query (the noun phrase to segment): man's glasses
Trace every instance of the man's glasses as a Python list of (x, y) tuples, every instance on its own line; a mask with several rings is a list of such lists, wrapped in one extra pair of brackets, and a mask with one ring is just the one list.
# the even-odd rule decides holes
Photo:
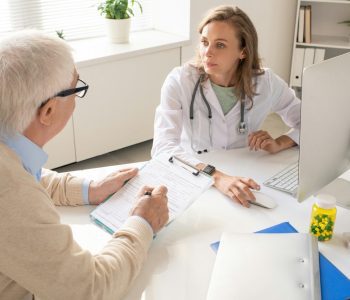
[(65, 97), (74, 94), (80, 98), (83, 98), (86, 94), (89, 87), (83, 80), (79, 79), (78, 79), (76, 88), (68, 89), (60, 92), (56, 94), (53, 98), (56, 97)]
[(42, 107), (51, 99), (57, 97), (66, 97), (75, 94), (77, 97), (82, 98), (85, 96), (89, 87), (83, 80), (79, 79), (78, 79), (77, 83), (76, 88), (75, 88), (64, 90), (56, 94), (52, 97), (44, 101), (40, 106), (41, 107)]

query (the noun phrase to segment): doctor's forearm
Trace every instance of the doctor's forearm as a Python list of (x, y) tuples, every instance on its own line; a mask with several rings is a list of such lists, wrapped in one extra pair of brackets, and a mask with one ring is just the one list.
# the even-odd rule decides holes
[(289, 136), (283, 135), (279, 137), (275, 139), (275, 140), (279, 146), (279, 151), (281, 151), (292, 147), (297, 145)]

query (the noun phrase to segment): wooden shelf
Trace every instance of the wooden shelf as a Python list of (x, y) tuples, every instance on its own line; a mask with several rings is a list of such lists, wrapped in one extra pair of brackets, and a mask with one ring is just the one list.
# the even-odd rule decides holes
[(312, 43), (296, 43), (297, 46), (308, 47), (326, 48), (345, 49), (350, 49), (350, 42), (348, 37), (331, 36), (313, 35), (311, 41), (312, 39)]

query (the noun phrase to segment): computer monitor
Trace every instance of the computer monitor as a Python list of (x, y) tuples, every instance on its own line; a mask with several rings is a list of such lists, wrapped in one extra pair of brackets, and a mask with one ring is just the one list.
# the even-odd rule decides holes
[(305, 69), (303, 75), (302, 84), (301, 124), (300, 141), (299, 164), (299, 185), (297, 195), (298, 201), (301, 201), (312, 195), (325, 192), (334, 195), (337, 199), (337, 204), (350, 209), (350, 182), (337, 177), (350, 168), (350, 52), (327, 60), (319, 64), (313, 65)]

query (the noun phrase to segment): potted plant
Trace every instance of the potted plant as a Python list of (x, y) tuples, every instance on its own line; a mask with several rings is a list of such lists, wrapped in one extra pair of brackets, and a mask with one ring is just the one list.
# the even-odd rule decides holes
[(98, 9), (101, 15), (105, 17), (108, 35), (110, 39), (113, 43), (126, 43), (129, 41), (130, 23), (131, 16), (134, 16), (133, 8), (135, 3), (138, 5), (142, 14), (142, 7), (139, 1), (135, 0), (106, 0), (98, 5)]

